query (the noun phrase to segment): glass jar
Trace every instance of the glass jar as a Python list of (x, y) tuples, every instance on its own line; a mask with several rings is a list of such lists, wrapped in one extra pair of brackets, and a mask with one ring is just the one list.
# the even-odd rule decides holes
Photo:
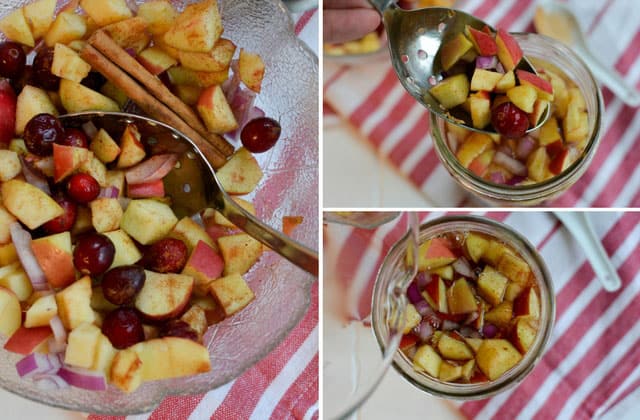
[[(479, 232), (491, 236), (509, 246), (521, 256), (529, 265), (536, 278), (540, 294), (540, 318), (539, 327), (535, 340), (520, 362), (494, 381), (467, 384), (443, 382), (426, 374), (414, 370), (412, 361), (400, 351), (396, 350), (393, 359), (393, 366), (403, 377), (419, 389), (432, 395), (454, 399), (468, 400), (485, 398), (514, 386), (524, 379), (542, 356), (552, 331), (555, 317), (555, 298), (552, 280), (544, 262), (534, 247), (521, 235), (505, 224), (486, 218), (474, 216), (450, 216), (433, 220), (422, 225), (420, 229), (419, 242), (453, 231), (467, 232), (472, 231)], [(385, 258), (379, 271), (374, 288), (372, 316), (372, 326), (380, 348), (384, 352), (388, 344), (387, 339), (394, 327), (396, 308), (406, 306), (406, 297), (399, 298), (394, 283), (397, 270), (403, 270), (406, 245), (406, 240), (400, 240), (390, 251)], [(396, 303), (398, 299), (403, 299), (402, 304)], [(389, 307), (389, 302), (394, 302), (394, 306)]]
[(602, 118), (604, 107), (602, 96), (595, 79), (583, 61), (568, 47), (556, 40), (539, 34), (514, 33), (514, 37), (518, 42), (526, 57), (548, 62), (564, 72), (567, 78), (571, 79), (581, 91), (586, 102), (589, 121), (588, 141), (581, 156), (560, 174), (543, 182), (527, 185), (511, 186), (492, 183), (479, 177), (461, 164), (449, 147), (445, 135), (445, 120), (431, 113), (431, 134), (437, 154), (446, 169), (463, 188), (491, 204), (501, 206), (532, 206), (553, 199), (569, 188), (584, 174), (595, 154), (600, 140)]

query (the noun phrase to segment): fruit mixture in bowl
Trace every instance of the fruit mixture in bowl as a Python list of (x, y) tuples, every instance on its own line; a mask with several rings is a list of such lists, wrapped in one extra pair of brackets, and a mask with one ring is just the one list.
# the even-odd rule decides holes
[[(179, 13), (168, 0), (148, 1), (133, 11), (125, 1), (71, 1), (56, 14), (56, 1), (38, 0), (1, 18), (0, 29), (8, 40), (0, 43), (0, 332), (5, 350), (25, 356), (15, 365), (18, 375), (45, 390), (72, 386), (88, 390), (105, 391), (109, 384), (129, 393), (145, 382), (208, 372), (211, 368), (209, 349), (202, 342), (208, 327), (243, 310), (255, 297), (244, 276), (262, 255), (263, 246), (210, 208), (197, 218), (176, 218), (162, 182), (178, 160), (173, 153), (153, 153), (133, 122), (116, 133), (100, 128), (100, 121), (70, 128), (56, 116), (79, 111), (118, 111), (132, 106), (131, 99), (145, 112), (188, 134), (212, 161), (224, 190), (233, 195), (251, 194), (264, 175), (253, 153), (268, 151), (280, 137), (280, 125), (253, 105), (266, 69), (260, 57), (242, 49), (235, 60), (236, 44), (222, 37), (222, 26), (216, 1), (192, 3)], [(255, 214), (254, 204), (241, 198), (234, 198), (245, 210)], [(283, 216), (283, 224), (291, 231), (301, 219)], [(241, 139), (244, 146), (236, 150), (224, 137)]]
[(531, 267), (514, 249), (499, 239), (486, 233), (470, 230), (449, 232), (429, 239), (420, 245), (418, 253), (418, 274), (407, 290), (408, 305), (405, 312), (406, 325), (399, 349), (411, 362), (414, 370), (446, 383), (475, 384), (497, 380), (520, 362), (535, 342), (542, 322), (539, 284)]
[[(465, 33), (460, 33), (441, 48), (440, 58), (447, 77), (434, 84), (430, 91), (450, 113), (469, 115), (474, 128), (494, 130), (493, 134), (472, 131), (447, 122), (444, 132), (448, 146), (462, 166), (475, 175), (491, 183), (510, 186), (527, 185), (543, 182), (562, 173), (583, 155), (589, 139), (589, 119), (584, 96), (580, 89), (569, 76), (555, 65), (538, 59), (529, 58), (538, 75), (519, 69), (518, 65), (523, 59), (523, 52), (515, 37), (500, 29), (495, 35), (487, 28), (481, 31), (467, 26)], [(539, 129), (526, 133), (530, 129), (545, 117), (546, 121)]]

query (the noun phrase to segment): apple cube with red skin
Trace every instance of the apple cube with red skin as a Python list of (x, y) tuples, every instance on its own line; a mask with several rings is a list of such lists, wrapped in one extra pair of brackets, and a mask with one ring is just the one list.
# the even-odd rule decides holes
[(61, 206), (57, 203), (48, 195), (36, 187), (24, 181), (13, 179), (2, 183), (1, 190), (2, 203), (7, 210), (30, 229), (34, 229), (55, 218), (62, 215), (64, 211)]
[(156, 0), (154, 1), (148, 1), (142, 4), (138, 8), (137, 15), (146, 21), (149, 32), (154, 35), (162, 35), (170, 29), (178, 14), (176, 10), (168, 0)]
[(172, 57), (159, 47), (155, 46), (144, 49), (138, 54), (137, 59), (148, 71), (154, 75), (157, 75), (163, 72), (169, 68), (177, 64), (177, 60)]
[(563, 172), (568, 166), (570, 162), (569, 156), (570, 156), (569, 149), (564, 148), (553, 157), (549, 163), (548, 169), (552, 174), (557, 175)]
[(259, 258), (263, 249), (262, 244), (250, 236), (245, 233), (236, 234), (221, 237), (217, 240), (220, 252), (224, 261), (224, 268), (223, 272), (224, 276), (236, 273), (241, 275), (247, 272), (255, 263)]
[(449, 70), (469, 49), (473, 48), (473, 43), (462, 33), (458, 33), (454, 38), (442, 45), (440, 52), (440, 60), (444, 71)]
[(533, 113), (534, 105), (537, 99), (537, 95), (536, 91), (532, 86), (528, 85), (519, 85), (509, 89), (506, 93), (508, 98), (513, 104), (526, 113)]
[(26, 355), (38, 352), (45, 353), (48, 347), (47, 342), (53, 335), (51, 328), (47, 326), (32, 328), (22, 326), (14, 332), (4, 346), (4, 349), (11, 352)]
[(473, 132), (458, 149), (456, 153), (456, 157), (463, 166), (469, 167), (473, 160), (482, 154), (485, 150), (493, 148), (493, 141), (491, 137), (483, 133)]
[(61, 78), (67, 79), (79, 83), (89, 74), (91, 67), (87, 62), (80, 58), (77, 52), (68, 47), (59, 43), (55, 45), (54, 52), (53, 61), (51, 65), (51, 73)]
[(524, 70), (516, 70), (516, 75), (521, 85), (533, 87), (536, 91), (539, 98), (548, 101), (553, 101), (554, 98), (553, 87), (551, 83), (535, 74)]
[(479, 276), (477, 282), (479, 295), (492, 305), (495, 306), (501, 303), (504, 297), (507, 285), (509, 281), (506, 277), (499, 272), (488, 265), (486, 265), (483, 271)]
[(19, 300), (15, 294), (10, 290), (0, 286), (0, 334), (2, 334), (6, 337), (10, 337), (19, 329), (22, 324), (22, 312)]
[(56, 288), (66, 287), (75, 281), (76, 277), (72, 254), (71, 236), (68, 231), (36, 239), (31, 242), (31, 247), (38, 263), (42, 269), (49, 284)]
[(227, 193), (241, 195), (250, 193), (255, 189), (262, 177), (263, 173), (255, 157), (245, 148), (239, 148), (223, 167), (217, 170), (217, 176), (219, 181), (223, 188)]
[(59, 94), (61, 103), (68, 113), (87, 111), (108, 111), (116, 112), (120, 110), (118, 104), (111, 99), (77, 82), (65, 79), (60, 80)]
[(213, 248), (203, 241), (199, 241), (190, 256), (182, 272), (183, 274), (191, 276), (195, 279), (195, 287), (194, 292), (204, 296), (208, 292), (208, 286), (210, 282), (220, 277), (224, 269), (224, 262), (222, 258)]
[[(124, 392), (134, 392), (142, 383), (143, 362), (138, 354), (132, 347), (116, 352), (112, 360), (109, 372), (110, 382)], [(162, 361), (158, 359), (153, 361), (159, 362), (158, 368), (163, 368), (168, 361), (166, 360)], [(150, 359), (148, 363), (153, 363)]]
[(21, 136), (27, 123), (35, 116), (42, 113), (46, 113), (57, 116), (58, 112), (51, 100), (46, 91), (30, 85), (25, 85), (20, 93), (17, 97), (15, 116), (15, 134)]
[(557, 119), (552, 116), (541, 126), (539, 133), (538, 139), (540, 146), (546, 146), (557, 141), (562, 139), (558, 125)]
[(491, 120), (491, 103), (489, 95), (486, 91), (480, 91), (469, 96), (468, 100), (469, 110), (471, 115), (473, 127), (482, 129), (487, 126)]
[(478, 350), (476, 357), (476, 361), (481, 371), (486, 375), (488, 379), (493, 381), (520, 362), (522, 355), (513, 346), (509, 341), (502, 339), (485, 339)]
[(529, 317), (518, 317), (512, 330), (511, 335), (511, 340), (517, 349), (523, 354), (527, 352), (535, 340), (537, 333), (538, 326), (536, 321)]
[(422, 293), (422, 295), (432, 308), (436, 311), (442, 313), (448, 313), (447, 290), (443, 280), (438, 276), (434, 276), (431, 281), (425, 287), (425, 289)]
[(265, 69), (265, 64), (259, 55), (248, 52), (241, 48), (238, 64), (238, 69), (241, 81), (251, 90), (260, 94), (262, 81), (264, 77)]
[(427, 344), (425, 344), (418, 348), (413, 359), (413, 364), (414, 370), (421, 372), (425, 372), (431, 376), (436, 378), (439, 377), (441, 366), (443, 362), (441, 356), (436, 352), (434, 348)]
[(441, 356), (447, 359), (454, 360), (468, 360), (474, 357), (473, 353), (464, 341), (458, 340), (445, 333), (439, 338), (437, 346), (438, 350)]
[(231, 316), (245, 307), (255, 298), (254, 293), (240, 274), (235, 273), (227, 276), (216, 279), (210, 283), (210, 291), (215, 300), (220, 306), (226, 316)]
[(404, 352), (406, 352), (417, 345), (418, 339), (415, 335), (411, 334), (406, 334), (402, 336), (399, 346), (399, 349)]
[(136, 184), (127, 184), (127, 196), (130, 198), (151, 198), (155, 197), (162, 198), (165, 194), (164, 183), (162, 179), (158, 180)]
[(477, 303), (468, 283), (463, 277), (454, 282), (447, 292), (447, 298), (449, 313), (454, 314), (466, 314), (477, 310)]
[(65, 45), (75, 40), (82, 39), (87, 32), (87, 21), (86, 16), (75, 13), (73, 10), (64, 10), (59, 13), (47, 32), (44, 38), (45, 42), (48, 47), (53, 47), (58, 43)]
[(492, 56), (496, 55), (498, 51), (496, 42), (493, 36), (484, 32), (467, 25), (465, 28), (465, 33), (470, 41), (472, 42), (477, 52), (482, 56)]
[(81, 165), (82, 165), (93, 157), (92, 152), (85, 148), (81, 147), (68, 146), (56, 144), (53, 144), (53, 151), (54, 175), (54, 182), (59, 182), (79, 169)]
[(450, 245), (445, 238), (434, 238), (429, 240), (428, 240), (421, 244), (418, 250), (418, 270), (421, 271), (429, 270), (451, 264), (457, 257), (451, 250), (449, 247)]
[(462, 104), (465, 102), (468, 96), (470, 87), (469, 80), (465, 74), (458, 74), (444, 79), (434, 86), (429, 89), (429, 93), (438, 101), (443, 108), (450, 109)]
[(211, 50), (222, 33), (223, 29), (220, 14), (215, 0), (210, 0), (188, 5), (180, 15), (173, 21), (171, 26), (164, 35), (164, 41), (170, 46), (179, 50), (193, 52), (206, 52)]
[(498, 262), (497, 269), (509, 279), (522, 285), (527, 285), (531, 270), (528, 264), (521, 258), (510, 252), (503, 253)]
[(514, 309), (514, 314), (517, 316), (526, 316), (530, 317), (534, 319), (539, 319), (540, 315), (540, 302), (536, 291), (534, 288), (530, 288), (525, 291), (516, 298), (513, 305)]
[(174, 90), (176, 95), (186, 104), (190, 106), (195, 106), (197, 103), (202, 93), (203, 88), (196, 86), (192, 86), (183, 84), (174, 85)]
[(549, 101), (541, 99), (539, 95), (535, 102), (533, 107), (533, 111), (528, 115), (529, 121), (531, 126), (537, 126), (539, 121), (540, 121), (547, 110), (550, 105)]
[(133, 124), (128, 124), (123, 133), (120, 140), (120, 154), (117, 163), (117, 168), (128, 168), (142, 161), (146, 155), (143, 144), (141, 142), (141, 137), (137, 127)]
[(238, 124), (220, 85), (211, 85), (202, 92), (197, 104), (197, 109), (208, 130), (211, 132), (221, 134), (232, 131), (238, 128)]
[(137, 295), (135, 301), (135, 308), (147, 318), (158, 321), (172, 318), (180, 314), (187, 306), (193, 290), (194, 284), (194, 279), (190, 276), (170, 273), (163, 274), (145, 270), (146, 278), (142, 288)]
[(517, 41), (507, 32), (502, 29), (498, 29), (496, 38), (497, 50), (497, 54), (500, 61), (506, 71), (510, 71), (515, 68), (523, 57), (523, 53)]
[[(211, 368), (208, 350), (202, 345), (191, 340), (177, 337), (165, 337), (144, 341), (128, 348), (136, 353), (142, 363), (141, 376), (141, 381), (148, 381), (193, 375), (208, 372)], [(112, 367), (112, 378), (114, 372)], [(114, 366), (117, 360), (114, 359)]]
[(177, 223), (168, 235), (173, 238), (179, 239), (184, 242), (188, 249), (189, 253), (193, 253), (200, 240), (216, 251), (218, 248), (215, 242), (209, 236), (202, 226), (201, 226), (189, 217), (186, 216)]

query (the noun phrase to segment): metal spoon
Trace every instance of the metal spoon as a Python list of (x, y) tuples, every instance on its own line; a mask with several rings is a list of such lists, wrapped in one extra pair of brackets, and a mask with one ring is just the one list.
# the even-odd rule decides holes
[(581, 245), (596, 275), (600, 280), (605, 290), (610, 291), (617, 291), (621, 286), (621, 280), (615, 268), (612, 264), (598, 237), (594, 232), (588, 216), (585, 212), (561, 211), (553, 212), (574, 237), (576, 241)]
[(365, 211), (359, 212), (344, 211), (340, 212), (325, 212), (323, 216), (324, 222), (348, 225), (358, 228), (367, 229), (374, 229), (393, 220), (399, 216), (401, 212), (383, 212)]
[(585, 62), (596, 77), (609, 88), (618, 97), (625, 103), (633, 107), (640, 107), (640, 93), (627, 83), (616, 71), (602, 63), (590, 50), (574, 14), (570, 10), (567, 5), (553, 1), (545, 1), (539, 6), (543, 12), (539, 15), (537, 13), (534, 22), (537, 32), (559, 40), (572, 47)]
[(301, 268), (314, 275), (318, 276), (318, 256), (316, 252), (293, 240), (263, 223), (235, 203), (221, 186), (212, 167), (191, 140), (180, 132), (167, 125), (148, 118), (132, 114), (113, 112), (85, 112), (60, 116), (63, 126), (80, 128), (83, 124), (91, 121), (98, 128), (104, 128), (114, 138), (119, 138), (127, 124), (135, 123), (140, 133), (143, 144), (152, 154), (163, 153), (176, 153), (179, 157), (178, 162), (174, 168), (164, 179), (166, 195), (171, 198), (172, 208), (177, 217), (192, 216), (207, 208), (215, 208), (236, 226)]
[[(477, 129), (472, 126), (469, 115), (465, 112), (452, 112), (444, 109), (435, 97), (430, 94), (429, 90), (432, 86), (428, 81), (433, 77), (440, 81), (442, 69), (438, 53), (440, 46), (464, 31), (466, 24), (481, 31), (486, 23), (462, 11), (446, 8), (433, 7), (415, 10), (404, 10), (398, 7), (395, 0), (368, 0), (381, 13), (388, 38), (392, 64), (403, 87), (420, 103), (434, 113), (452, 123), (473, 131), (494, 133), (495, 131)], [(516, 68), (537, 74), (536, 70), (527, 59), (523, 58)], [(545, 122), (549, 115), (549, 105), (535, 127), (531, 127), (527, 132), (535, 130)]]

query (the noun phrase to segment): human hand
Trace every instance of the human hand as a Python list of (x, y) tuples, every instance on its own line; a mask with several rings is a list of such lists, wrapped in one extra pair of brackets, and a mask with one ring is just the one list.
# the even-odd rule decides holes
[(323, 20), (323, 34), (325, 43), (342, 43), (360, 38), (376, 29), (379, 25), (381, 21), (379, 13), (371, 7), (369, 3), (365, 0), (325, 0), (323, 6), (324, 19)]

